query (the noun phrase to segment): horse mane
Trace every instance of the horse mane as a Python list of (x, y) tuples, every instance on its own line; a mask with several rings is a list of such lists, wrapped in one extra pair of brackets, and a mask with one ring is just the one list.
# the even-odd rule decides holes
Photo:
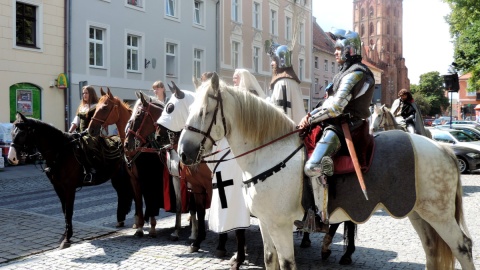
[[(251, 93), (226, 84), (224, 81), (220, 80), (220, 84), (219, 90), (222, 95), (224, 109), (232, 110), (227, 114), (235, 116), (235, 125), (246, 139), (257, 144), (262, 144), (277, 138), (295, 129), (295, 123), (280, 109), (263, 99)], [(209, 98), (209, 90), (213, 89), (209, 80), (203, 83), (197, 91), (196, 99), (191, 108), (191, 112), (203, 112), (202, 126), (205, 126), (204, 118), (209, 102), (217, 102), (213, 99)], [(231, 132), (231, 127), (227, 127), (227, 133)], [(229, 97), (234, 100), (229, 101)]]
[[(50, 124), (44, 122), (35, 118), (27, 117), (28, 121), (28, 126), (34, 128), (34, 130), (42, 134), (42, 138), (48, 139), (49, 141), (54, 142), (56, 142), (52, 145), (57, 145), (63, 147), (63, 146), (60, 142), (64, 141), (65, 140), (71, 140), (71, 134), (62, 131)], [(23, 121), (15, 121), (13, 124), (18, 123)]]
[[(132, 112), (132, 110), (127, 102), (125, 102), (118, 97), (119, 96), (115, 96), (114, 99), (118, 100), (122, 107), (126, 110), (130, 112)], [(97, 105), (105, 103), (105, 102), (109, 97), (109, 95), (102, 95), (98, 101)]]

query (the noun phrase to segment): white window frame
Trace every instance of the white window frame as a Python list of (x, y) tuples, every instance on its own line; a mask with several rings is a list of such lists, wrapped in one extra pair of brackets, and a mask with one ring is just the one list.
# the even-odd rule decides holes
[[(88, 28), (87, 49), (87, 58), (88, 66), (92, 68), (106, 68), (106, 37), (107, 31), (108, 30), (103, 27), (96, 25), (91, 24)], [(98, 40), (95, 38), (91, 39), (90, 36), (90, 29), (92, 28), (102, 32), (102, 40)], [(96, 45), (101, 45), (102, 49), (102, 65), (98, 65), (96, 62), (96, 56), (97, 54)], [(90, 44), (94, 43), (94, 64), (90, 64)]]
[[(165, 0), (165, 18), (170, 20), (179, 21), (180, 19), (180, 1), (176, 0)], [(170, 6), (173, 5), (173, 7)]]
[[(145, 11), (145, 0), (125, 0), (125, 6), (130, 8), (142, 11)], [(136, 3), (131, 3), (134, 2)]]
[(326, 89), (329, 83), (328, 80), (324, 80), (324, 89)]
[(332, 73), (335, 73), (335, 62), (332, 61), (331, 63), (332, 69)]
[(315, 78), (314, 87), (314, 91), (317, 95), (319, 92), (319, 78)]
[[(205, 1), (201, 0), (194, 0), (193, 3), (193, 24), (195, 27), (199, 27), (203, 29), (205, 28)], [(199, 6), (197, 8), (197, 2)]]
[(204, 60), (205, 49), (195, 48), (193, 50), (193, 74), (196, 78), (200, 79), (204, 69)]
[(241, 42), (236, 40), (232, 40), (231, 45), (231, 64), (233, 69), (239, 68), (241, 65)]
[[(44, 18), (43, 5), (43, 1), (34, 0), (26, 1), (17, 0), (13, 1), (12, 16), (12, 48), (22, 50), (39, 52), (43, 52), (44, 45), (43, 40), (44, 33), (43, 32)], [(34, 6), (36, 7), (36, 28), (35, 47), (19, 46), (16, 43), (16, 32), (17, 34), (16, 27), (17, 23), (16, 22), (16, 3), (18, 2)]]
[(324, 61), (324, 71), (328, 71), (328, 61), (326, 58)]
[(231, 3), (231, 20), (237, 23), (241, 23), (242, 21), (242, 0), (232, 0)]
[(261, 48), (257, 46), (253, 46), (253, 53), (252, 51), (253, 59), (253, 71), (256, 73), (260, 73), (261, 59)]
[[(178, 77), (179, 75), (179, 43), (178, 41), (168, 40), (166, 40), (165, 45), (165, 76), (168, 77)], [(169, 67), (170, 63), (171, 64), (175, 65), (173, 67)], [(173, 53), (171, 50), (173, 47)], [(169, 59), (173, 59), (174, 60), (169, 60)]]
[[(126, 68), (127, 72), (140, 72), (142, 68), (140, 59), (144, 59), (141, 56), (141, 49), (142, 40), (141, 36), (136, 35), (131, 33), (127, 33), (126, 38)], [(128, 44), (129, 40), (130, 37), (132, 42), (134, 38), (137, 39), (137, 46), (131, 45), (133, 44)], [(137, 57), (136, 62), (133, 58), (133, 52), (136, 52)], [(136, 63), (137, 68), (135, 69), (134, 67)], [(131, 63), (129, 63), (129, 55), (130, 57), (130, 61)], [(130, 64), (130, 68), (129, 69), (129, 64)]]
[(305, 45), (305, 25), (302, 21), (299, 26), (299, 41), (298, 41), (300, 45)]
[[(262, 7), (261, 2), (253, 1), (252, 12), (253, 12), (252, 17), (253, 21), (252, 24), (255, 29), (260, 30), (262, 29)], [(255, 9), (258, 8), (258, 10)]]
[(286, 16), (285, 19), (285, 38), (288, 42), (289, 41), (292, 39), (292, 18), (288, 16)]
[(278, 10), (272, 8), (271, 10), (270, 8), (270, 34), (274, 36), (278, 36)]
[(319, 69), (319, 57), (318, 56), (314, 56), (314, 67), (315, 69)]

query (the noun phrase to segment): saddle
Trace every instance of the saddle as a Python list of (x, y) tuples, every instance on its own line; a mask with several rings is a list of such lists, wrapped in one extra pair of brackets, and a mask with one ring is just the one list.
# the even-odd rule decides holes
[(89, 135), (80, 135), (77, 141), (77, 147), (74, 147), (74, 153), (80, 163), (85, 166), (95, 169), (96, 172), (95, 177), (95, 183), (101, 183), (110, 179), (112, 169), (116, 170), (118, 162), (122, 160), (124, 152), (123, 151), (123, 146), (119, 136), (101, 137), (93, 137)]
[[(351, 132), (352, 139), (362, 172), (367, 172), (372, 162), (373, 154), (375, 144), (374, 143), (373, 135), (369, 134), (369, 128), (366, 121), (362, 125)], [(334, 164), (334, 174), (345, 174), (355, 172), (352, 160), (344, 143), (342, 143), (342, 147), (335, 156), (332, 157)], [(304, 142), (307, 153), (309, 159), (312, 154), (316, 144), (320, 140), (322, 133), (322, 129), (321, 125), (316, 125), (304, 138)]]

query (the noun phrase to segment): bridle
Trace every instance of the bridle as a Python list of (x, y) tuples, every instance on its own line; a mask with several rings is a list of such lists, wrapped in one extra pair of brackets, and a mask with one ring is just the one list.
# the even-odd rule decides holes
[(117, 104), (121, 101), (114, 99), (110, 100), (114, 103), (114, 105), (105, 119), (105, 120), (100, 119), (95, 117), (92, 117), (91, 121), (96, 121), (100, 122), (101, 129), (106, 130), (107, 130), (107, 125), (104, 123), (107, 122), (109, 120), (112, 115), (112, 114), (115, 110), (117, 113), (117, 119), (119, 119), (120, 115), (119, 108), (118, 110), (119, 104)]
[[(394, 120), (391, 116), (390, 118), (390, 114), (383, 106), (381, 109), (383, 113), (378, 117), (380, 117), (380, 121), (378, 127), (379, 128), (381, 128), (385, 130), (385, 128), (391, 127), (395, 128), (397, 127), (395, 123), (396, 123), (395, 118)], [(392, 120), (393, 124), (387, 124), (387, 120), (389, 119)]]
[[(143, 136), (140, 132), (146, 124), (146, 120), (150, 119), (152, 122), (156, 130), (158, 127), (158, 125), (151, 112), (150, 111), (151, 106), (152, 108), (152, 103), (148, 103), (148, 105), (146, 109), (143, 105), (139, 105), (139, 109), (142, 115), (143, 114), (145, 115), (142, 117), (142, 121), (138, 129), (135, 131), (131, 128), (133, 123), (130, 123), (134, 120), (133, 119), (129, 120), (127, 135), (131, 134), (134, 136), (135, 140), (135, 146), (136, 148), (147, 143), (147, 138)], [(139, 142), (140, 140), (141, 144), (137, 142)]]
[(217, 114), (220, 108), (222, 123), (224, 130), (224, 136), (227, 136), (226, 122), (224, 114), (223, 105), (223, 100), (220, 92), (217, 88), (215, 95), (208, 94), (208, 97), (213, 99), (217, 102), (213, 113), (213, 117), (211, 122), (206, 132), (203, 131), (189, 125), (185, 125), (185, 129), (194, 132), (198, 133), (204, 136), (201, 142), (200, 141), (200, 146), (198, 154), (196, 158), (195, 162), (198, 163), (202, 160), (203, 156), (203, 152), (205, 151), (205, 143), (207, 139), (211, 140), (214, 146), (216, 144), (215, 140), (211, 137), (210, 133), (213, 126), (216, 122)]

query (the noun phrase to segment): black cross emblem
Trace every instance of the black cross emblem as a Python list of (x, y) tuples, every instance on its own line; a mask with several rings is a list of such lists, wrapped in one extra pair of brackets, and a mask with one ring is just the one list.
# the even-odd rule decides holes
[(213, 185), (213, 189), (218, 188), (219, 195), (221, 203), (222, 209), (227, 208), (228, 208), (227, 203), (227, 201), (224, 188), (227, 186), (229, 186), (233, 185), (233, 179), (222, 181), (221, 172), (217, 170), (216, 175), (217, 183), (214, 183)]

